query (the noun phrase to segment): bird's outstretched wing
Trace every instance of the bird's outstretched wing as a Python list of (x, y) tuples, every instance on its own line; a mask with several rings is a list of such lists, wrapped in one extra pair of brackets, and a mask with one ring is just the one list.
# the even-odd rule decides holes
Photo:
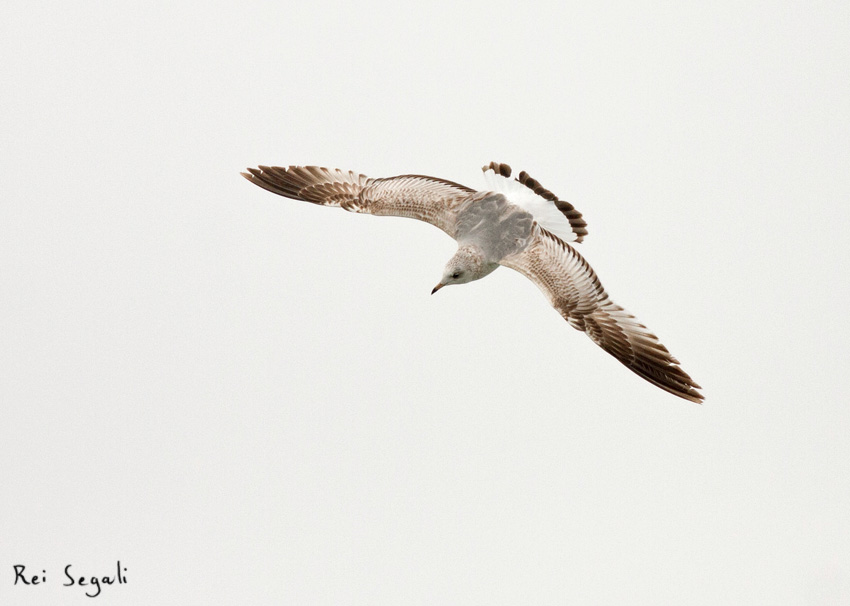
[(698, 403), (703, 402), (703, 396), (696, 390), (701, 388), (680, 367), (678, 362), (656, 336), (624, 309), (610, 300), (594, 271), (583, 257), (572, 247), (538, 225), (531, 241), (524, 250), (503, 259), (501, 264), (522, 273), (541, 289), (558, 312), (575, 328), (583, 331), (597, 344), (638, 375), (659, 387), (679, 397)]
[(587, 224), (578, 210), (570, 203), (560, 199), (525, 172), (521, 171), (516, 179), (511, 179), (512, 170), (510, 166), (503, 163), (492, 162), (487, 166), (482, 167), (487, 183), (494, 191), (504, 194), (510, 201), (531, 213), (539, 225), (553, 233), (566, 242), (581, 242), (588, 233)]
[(262, 188), (285, 197), (326, 206), (337, 206), (349, 211), (376, 215), (409, 217), (433, 224), (454, 237), (457, 210), (473, 194), (475, 190), (453, 182), (437, 178), (418, 175), (404, 175), (387, 178), (371, 178), (349, 171), (312, 166), (269, 167), (259, 166), (241, 174), (247, 179)]

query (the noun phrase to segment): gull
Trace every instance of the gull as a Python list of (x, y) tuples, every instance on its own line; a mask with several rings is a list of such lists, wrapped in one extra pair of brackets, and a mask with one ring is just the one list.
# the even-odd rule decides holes
[(386, 178), (370, 178), (358, 173), (314, 166), (259, 166), (241, 174), (254, 184), (278, 195), (323, 206), (338, 207), (351, 212), (414, 218), (435, 225), (457, 241), (458, 250), (446, 265), (441, 279), (431, 294), (449, 285), (462, 284), (483, 278), (501, 266), (516, 270), (537, 285), (555, 309), (573, 328), (585, 332), (591, 340), (640, 377), (676, 396), (702, 404), (700, 389), (656, 336), (622, 307), (612, 302), (592, 268), (569, 242), (580, 243), (587, 234), (587, 224), (573, 205), (560, 199), (523, 171), (511, 180), (512, 171), (508, 164), (492, 162), (482, 168), (488, 188), (480, 191), (444, 179), (420, 175), (403, 175)]

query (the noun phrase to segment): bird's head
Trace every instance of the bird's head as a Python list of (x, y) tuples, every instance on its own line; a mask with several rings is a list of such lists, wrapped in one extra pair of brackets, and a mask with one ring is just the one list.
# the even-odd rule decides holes
[(447, 263), (441, 280), (432, 291), (432, 295), (443, 287), (452, 284), (464, 284), (482, 278), (490, 273), (498, 267), (498, 263), (488, 263), (482, 250), (476, 245), (463, 245)]

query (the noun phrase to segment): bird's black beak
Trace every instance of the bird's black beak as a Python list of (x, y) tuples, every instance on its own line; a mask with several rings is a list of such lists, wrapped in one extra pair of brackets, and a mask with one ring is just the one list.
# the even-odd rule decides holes
[(446, 285), (442, 283), (438, 283), (434, 288), (431, 293), (432, 295), (442, 288), (442, 287)]

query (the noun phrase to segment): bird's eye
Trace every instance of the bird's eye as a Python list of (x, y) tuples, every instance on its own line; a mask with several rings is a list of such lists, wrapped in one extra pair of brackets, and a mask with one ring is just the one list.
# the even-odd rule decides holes
[(460, 274), (459, 272), (454, 272), (451, 277), (454, 279), (456, 279), (458, 278)]

